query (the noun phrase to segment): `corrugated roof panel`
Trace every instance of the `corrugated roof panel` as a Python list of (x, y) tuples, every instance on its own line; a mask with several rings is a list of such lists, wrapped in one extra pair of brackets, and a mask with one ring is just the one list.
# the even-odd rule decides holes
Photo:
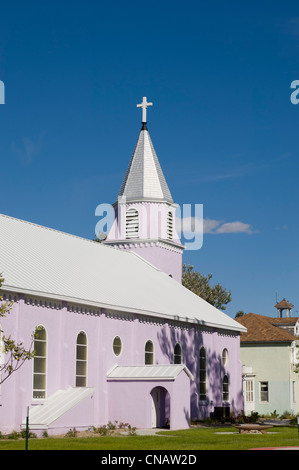
[[(67, 412), (76, 406), (88, 397), (94, 392), (94, 388), (82, 387), (77, 387), (75, 388), (71, 387), (65, 390), (59, 390), (46, 400), (43, 404), (32, 407), (29, 411), (29, 417), (30, 429), (37, 429), (45, 427), (46, 428)], [(22, 423), (25, 427), (26, 420)]]
[(104, 307), (114, 310), (162, 317), (240, 331), (246, 330), (243, 326), (190, 291), (173, 279), (148, 263), (132, 252), (124, 251), (17, 219), (0, 214), (0, 271), (5, 279), (3, 289), (75, 302), (91, 306)]

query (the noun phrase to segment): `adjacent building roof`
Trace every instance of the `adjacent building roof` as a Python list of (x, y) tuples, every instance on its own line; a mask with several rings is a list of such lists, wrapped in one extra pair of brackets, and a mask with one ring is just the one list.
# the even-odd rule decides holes
[(140, 132), (139, 137), (132, 156), (119, 193), (118, 197), (125, 197), (127, 201), (156, 201), (167, 202), (173, 204), (172, 198), (155, 151), (147, 128), (144, 126)]
[(232, 330), (245, 331), (243, 326), (193, 293), (169, 276), (155, 267), (133, 252), (121, 250), (85, 239), (0, 214), (0, 270), (5, 280), (3, 290), (63, 300), (89, 306), (104, 308), (114, 311), (140, 314)]
[(111, 370), (107, 374), (107, 380), (159, 380), (174, 380), (184, 370), (191, 380), (193, 380), (193, 376), (189, 370), (185, 365), (181, 364), (168, 364), (166, 365), (153, 365), (131, 366), (116, 366)]
[[(275, 325), (280, 325), (283, 323), (289, 323), (293, 320), (297, 321), (298, 319), (278, 319), (271, 317), (261, 315), (252, 313), (249, 313), (235, 319), (238, 322), (247, 328), (247, 332), (241, 333), (240, 339), (241, 343), (249, 343), (272, 342), (294, 342), (297, 338), (293, 335), (277, 326)], [(289, 322), (286, 320), (290, 320)]]
[(273, 325), (277, 325), (276, 324), (281, 326), (284, 325), (295, 326), (299, 319), (299, 317), (284, 317), (282, 318), (271, 318), (271, 321)]
[(275, 308), (282, 309), (291, 309), (295, 307), (290, 303), (284, 299), (283, 300), (275, 305)]

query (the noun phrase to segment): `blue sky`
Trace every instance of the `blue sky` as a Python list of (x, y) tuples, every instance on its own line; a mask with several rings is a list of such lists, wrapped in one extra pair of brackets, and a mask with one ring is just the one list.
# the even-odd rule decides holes
[(95, 210), (100, 203), (114, 203), (140, 130), (141, 111), (135, 107), (145, 95), (154, 105), (148, 112), (148, 126), (152, 140), (174, 200), (179, 204), (203, 204), (207, 230), (201, 250), (184, 252), (184, 261), (205, 274), (213, 273), (213, 282), (219, 282), (233, 293), (227, 312), (232, 317), (239, 310), (275, 316), (274, 303), (284, 297), (295, 305), (295, 315), (299, 316), (298, 196), (299, 106), (291, 103), (291, 82), (299, 79), (299, 5), (293, 1), (187, 1), (102, 1), (68, 2), (48, 1), (8, 2), (1, 5), (0, 24), (0, 79), (5, 85), (5, 105), (0, 106), (1, 205), (0, 212), (87, 238), (93, 238), (96, 223)]

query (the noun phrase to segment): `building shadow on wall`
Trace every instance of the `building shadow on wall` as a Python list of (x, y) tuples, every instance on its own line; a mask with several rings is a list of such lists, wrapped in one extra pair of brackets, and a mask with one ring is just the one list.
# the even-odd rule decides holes
[[(226, 400), (224, 398), (223, 380), (226, 375), (228, 382), (230, 388), (231, 379), (230, 372), (225, 368), (222, 358), (222, 353), (218, 354), (213, 350), (205, 345), (203, 334), (214, 334), (212, 330), (206, 327), (186, 327), (186, 324), (179, 325), (174, 322), (172, 323), (165, 323), (157, 334), (157, 336), (162, 353), (170, 364), (175, 363), (174, 349), (176, 344), (180, 344), (182, 351), (181, 362), (187, 366), (194, 378), (190, 385), (191, 389), (191, 401), (190, 405), (191, 415), (190, 419), (205, 419), (215, 415), (215, 407), (220, 414), (219, 408), (229, 408), (229, 413), (235, 414), (237, 410), (236, 402), (241, 403), (242, 397), (242, 390), (239, 391), (238, 397)], [(204, 346), (206, 350), (206, 366), (207, 396), (206, 400), (200, 400), (200, 393), (199, 386), (200, 350)]]

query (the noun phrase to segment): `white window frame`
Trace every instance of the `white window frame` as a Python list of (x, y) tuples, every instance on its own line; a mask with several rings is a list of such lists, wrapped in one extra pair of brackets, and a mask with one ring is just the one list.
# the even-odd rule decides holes
[(167, 239), (169, 240), (173, 240), (173, 213), (170, 211), (168, 211), (167, 214)]
[[(33, 364), (32, 387), (32, 394), (33, 400), (43, 400), (47, 398), (47, 375), (48, 353), (48, 336), (46, 328), (42, 325), (40, 325), (35, 329), (37, 337), (35, 337), (34, 342), (34, 351), (37, 342), (45, 343), (45, 355), (41, 356), (35, 355), (33, 359)], [(34, 388), (35, 382), (35, 378), (38, 376), (44, 376), (45, 383), (44, 388)], [(35, 372), (35, 366), (37, 363), (36, 361), (43, 358), (45, 363), (43, 372)], [(45, 331), (45, 340), (38, 339), (38, 333), (41, 328)], [(39, 394), (37, 393), (44, 394), (44, 396), (34, 396)]]
[(130, 239), (139, 238), (139, 214), (138, 210), (133, 207), (131, 207), (126, 211), (126, 215), (125, 228), (126, 234), (125, 232), (126, 239)]
[[(154, 344), (152, 340), (150, 339), (148, 339), (145, 344), (144, 350), (145, 364), (146, 365), (150, 365), (154, 364)], [(153, 345), (152, 346), (152, 351), (147, 351), (146, 349), (149, 344)]]
[(245, 382), (245, 399), (246, 403), (254, 403), (254, 380), (252, 379), (246, 379)]
[[(87, 382), (88, 360), (88, 339), (87, 335), (85, 331), (81, 330), (77, 335), (76, 340), (76, 361), (75, 382), (75, 387), (87, 387)], [(84, 347), (85, 353), (85, 358), (83, 359), (78, 357), (78, 345), (82, 350)], [(84, 364), (85, 372), (85, 374), (79, 374), (78, 371), (77, 366), (80, 364)], [(78, 338), (80, 334), (84, 335), (86, 339), (86, 344), (82, 343), (78, 343)], [(77, 380), (81, 380), (84, 379), (84, 384), (78, 385), (77, 384)]]
[(228, 363), (228, 352), (227, 348), (224, 348), (222, 352), (222, 360), (223, 366), (226, 366)]
[[(206, 349), (203, 345), (200, 349), (199, 358), (199, 401), (202, 402), (206, 402), (207, 398), (207, 354)], [(202, 352), (204, 352), (204, 355), (202, 355)]]
[[(229, 378), (227, 374), (225, 374), (222, 381), (222, 401), (227, 403), (228, 401), (229, 403), (230, 395), (230, 385)], [(226, 378), (226, 382), (225, 380)]]
[[(174, 348), (174, 364), (182, 364), (183, 362), (182, 352), (182, 348), (180, 343), (176, 343), (176, 344)], [(179, 351), (178, 353), (178, 349), (179, 347)]]
[[(259, 384), (259, 393), (260, 403), (269, 403), (269, 382), (267, 381), (260, 381)], [(262, 384), (266, 384), (267, 388), (267, 390), (266, 391), (262, 390)], [(262, 399), (263, 394), (264, 394), (267, 393), (267, 398), (266, 400)]]

